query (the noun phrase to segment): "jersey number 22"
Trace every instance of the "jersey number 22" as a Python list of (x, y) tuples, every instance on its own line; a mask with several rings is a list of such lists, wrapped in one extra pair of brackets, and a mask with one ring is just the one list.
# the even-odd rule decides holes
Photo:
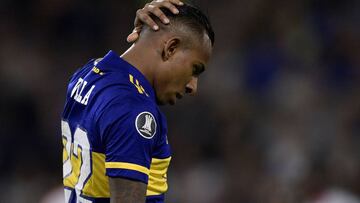
[[(82, 191), (86, 182), (91, 175), (91, 159), (90, 144), (88, 139), (87, 132), (79, 127), (77, 127), (73, 136), (72, 136), (70, 127), (67, 121), (61, 121), (62, 133), (62, 137), (64, 149), (63, 154), (63, 174), (64, 184), (72, 186), (75, 190), (77, 202), (82, 202), (86, 203), (91, 201), (81, 197)], [(65, 188), (65, 202), (69, 202), (73, 191)]]

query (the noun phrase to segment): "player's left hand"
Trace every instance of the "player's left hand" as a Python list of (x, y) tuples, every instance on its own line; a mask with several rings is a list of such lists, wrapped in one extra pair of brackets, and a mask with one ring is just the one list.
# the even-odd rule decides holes
[(159, 18), (163, 24), (168, 24), (169, 20), (166, 16), (160, 9), (161, 8), (165, 8), (169, 9), (172, 13), (176, 14), (179, 12), (175, 5), (179, 5), (180, 7), (184, 3), (179, 0), (153, 0), (152, 2), (145, 4), (144, 8), (137, 10), (136, 15), (136, 17), (134, 21), (134, 27), (133, 32), (129, 34), (127, 38), (127, 42), (131, 43), (136, 41), (138, 38), (142, 28), (145, 23), (147, 25), (156, 31), (160, 28), (150, 16), (152, 14)]

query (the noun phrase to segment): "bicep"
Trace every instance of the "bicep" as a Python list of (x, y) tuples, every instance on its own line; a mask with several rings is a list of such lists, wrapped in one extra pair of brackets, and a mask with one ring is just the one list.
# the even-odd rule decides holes
[(134, 203), (134, 202), (138, 203), (145, 202), (146, 190), (147, 186), (145, 183), (138, 181), (130, 180), (122, 178), (111, 178), (110, 176), (109, 181), (110, 187), (111, 203)]

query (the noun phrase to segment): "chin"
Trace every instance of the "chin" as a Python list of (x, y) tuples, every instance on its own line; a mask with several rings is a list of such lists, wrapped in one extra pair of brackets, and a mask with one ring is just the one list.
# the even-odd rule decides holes
[(166, 98), (167, 97), (159, 98), (157, 96), (156, 101), (159, 106), (167, 105), (167, 104), (171, 105), (175, 105), (176, 103), (176, 97), (172, 97)]
[(156, 103), (159, 105), (166, 105), (166, 102), (162, 101), (163, 100), (156, 99)]

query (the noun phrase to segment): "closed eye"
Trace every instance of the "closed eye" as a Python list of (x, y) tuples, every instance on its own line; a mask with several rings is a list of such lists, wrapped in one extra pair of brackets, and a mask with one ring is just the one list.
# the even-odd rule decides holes
[(204, 73), (205, 68), (204, 64), (200, 63), (198, 64), (194, 64), (193, 67), (192, 75), (196, 77), (200, 77), (199, 76), (203, 71)]

